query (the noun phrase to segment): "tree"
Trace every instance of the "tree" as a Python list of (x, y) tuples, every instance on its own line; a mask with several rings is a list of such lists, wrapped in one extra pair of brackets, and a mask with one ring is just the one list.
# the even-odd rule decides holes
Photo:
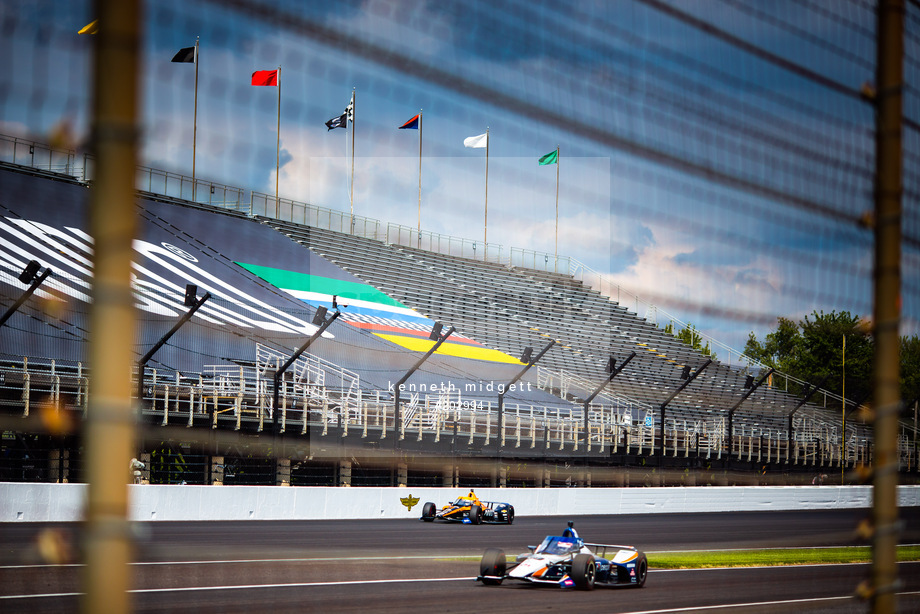
[(874, 350), (868, 328), (857, 316), (845, 311), (837, 313), (833, 311), (829, 314), (813, 312), (814, 319), (810, 320), (808, 316), (800, 324), (802, 335), (802, 348), (792, 366), (800, 379), (814, 383), (826, 379), (824, 388), (841, 396), (845, 392), (848, 399), (862, 401), (868, 398), (871, 388), (873, 356)]
[(766, 335), (764, 342), (758, 341), (754, 333), (750, 333), (745, 352), (748, 356), (795, 378), (814, 384), (824, 381), (823, 388), (838, 395), (846, 394), (847, 399), (863, 402), (868, 399), (871, 387), (873, 356), (873, 343), (866, 324), (861, 318), (846, 311), (825, 313), (816, 311), (797, 323), (787, 318), (778, 318), (778, 325), (776, 330)]
[(920, 337), (913, 336), (911, 337), (901, 337), (900, 344), (900, 382), (902, 399), (905, 404), (905, 411), (913, 417), (913, 405), (920, 397)]
[(766, 365), (777, 369), (783, 372), (787, 372), (791, 362), (795, 361), (800, 352), (801, 338), (798, 325), (788, 318), (779, 317), (776, 331), (767, 334), (763, 343), (757, 341), (755, 334), (751, 332), (745, 347), (745, 354)]
[(669, 323), (664, 329), (666, 333), (673, 335), (702, 354), (709, 357), (713, 360), (717, 360), (717, 355), (712, 351), (709, 342), (703, 343), (702, 335), (699, 332), (690, 322), (682, 329), (675, 333), (673, 323)]

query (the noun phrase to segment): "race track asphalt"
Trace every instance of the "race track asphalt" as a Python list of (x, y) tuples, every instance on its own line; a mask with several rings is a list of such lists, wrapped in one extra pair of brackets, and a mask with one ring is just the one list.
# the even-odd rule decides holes
[[(632, 544), (646, 551), (857, 545), (853, 530), (868, 510), (827, 511), (560, 517), (519, 516), (511, 526), (423, 523), (416, 520), (371, 520), (208, 522), (152, 522), (136, 524), (137, 550), (133, 599), (137, 612), (267, 612), (275, 614), (286, 612), (567, 612), (863, 612), (867, 605), (850, 598), (857, 584), (868, 575), (868, 565), (788, 567), (670, 571), (652, 569), (645, 589), (599, 588), (589, 593), (508, 583), (489, 588), (474, 581), (479, 562), (460, 557), (478, 557), (488, 547), (501, 547), (512, 557), (548, 534), (560, 534), (569, 519), (587, 542)], [(80, 525), (0, 523), (0, 612), (76, 612), (79, 605), (79, 565), (42, 565), (36, 537), (51, 532), (76, 551)], [(920, 564), (901, 564), (900, 611), (920, 611)], [(901, 543), (920, 543), (920, 508), (902, 509)]]

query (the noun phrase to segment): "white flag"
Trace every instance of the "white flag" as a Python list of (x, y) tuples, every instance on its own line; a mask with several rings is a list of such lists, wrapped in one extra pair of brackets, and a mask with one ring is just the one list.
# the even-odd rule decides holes
[(486, 148), (488, 140), (488, 133), (486, 133), (476, 136), (472, 136), (464, 139), (464, 146), (470, 148)]

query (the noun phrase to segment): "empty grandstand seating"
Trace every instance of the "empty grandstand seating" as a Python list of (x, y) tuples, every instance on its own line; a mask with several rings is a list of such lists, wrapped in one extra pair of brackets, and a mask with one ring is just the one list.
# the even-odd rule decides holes
[[(610, 355), (622, 360), (635, 350), (636, 358), (608, 387), (615, 393), (656, 411), (667, 396), (680, 385), (683, 365), (697, 369), (708, 357), (568, 275), (454, 256), (270, 218), (259, 219), (421, 313), (456, 326), (460, 332), (492, 347), (516, 356), (526, 346), (537, 348), (554, 338), (558, 344), (540, 364), (555, 372), (571, 371), (585, 382), (602, 382), (606, 376), (604, 369)], [(805, 440), (804, 427), (811, 424), (833, 429), (839, 417), (810, 404), (795, 414), (793, 434), (788, 433), (789, 416), (799, 403), (797, 398), (773, 387), (763, 387), (745, 401), (733, 417), (739, 438), (765, 438), (786, 449), (786, 439)], [(682, 421), (712, 426), (719, 423), (742, 395), (747, 373), (714, 362), (684, 391), (669, 404), (668, 411)], [(590, 390), (575, 387), (569, 391), (574, 399), (585, 398)], [(857, 429), (853, 443), (865, 446), (867, 433)], [(677, 429), (672, 421), (665, 429)]]
[[(866, 427), (850, 422), (844, 439), (839, 413), (806, 403), (776, 386), (764, 385), (729, 414), (742, 397), (747, 372), (714, 361), (677, 395), (684, 366), (697, 372), (709, 358), (566, 272), (540, 270), (504, 262), (489, 262), (402, 245), (368, 237), (241, 212), (238, 203), (225, 212), (209, 203), (198, 204), (147, 192), (143, 198), (258, 222), (273, 229), (425, 316), (455, 326), (460, 334), (515, 357), (527, 346), (537, 351), (552, 340), (555, 344), (528, 378), (542, 391), (506, 400), (502, 425), (494, 397), (471, 401), (438, 394), (410, 394), (403, 397), (403, 422), (397, 422), (391, 394), (330, 361), (301, 359), (290, 378), (282, 379), (281, 404), (276, 415), (266, 370), (286, 352), (259, 344), (258, 356), (239, 357), (231, 364), (206, 366), (198, 375), (160, 368), (145, 373), (144, 410), (162, 425), (173, 423), (265, 431), (270, 420), (280, 421), (281, 432), (304, 434), (314, 424), (313, 436), (416, 442), (462, 441), (472, 451), (496, 445), (532, 453), (590, 451), (595, 454), (656, 455), (666, 458), (734, 459), (746, 462), (814, 465), (865, 462), (872, 454)], [(87, 375), (79, 365), (63, 367), (64, 361), (26, 361), (0, 364), (4, 405), (29, 407), (30, 394), (59, 395), (61, 406), (85, 412)], [(635, 356), (589, 406), (587, 441), (582, 403), (608, 376), (605, 369), (611, 355), (621, 364), (633, 352)], [(326, 386), (323, 373), (349, 374), (349, 385)], [(364, 219), (364, 227), (379, 229), (383, 224)]]

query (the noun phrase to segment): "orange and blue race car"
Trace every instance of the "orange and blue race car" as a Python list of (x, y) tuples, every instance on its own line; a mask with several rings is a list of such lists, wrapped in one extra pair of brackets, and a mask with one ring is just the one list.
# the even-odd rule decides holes
[(514, 519), (514, 507), (508, 503), (481, 501), (471, 489), (469, 495), (460, 497), (439, 509), (433, 502), (425, 502), (420, 520), (431, 523), (435, 520), (459, 522), (466, 524), (481, 524), (485, 523), (500, 524), (511, 524)]

